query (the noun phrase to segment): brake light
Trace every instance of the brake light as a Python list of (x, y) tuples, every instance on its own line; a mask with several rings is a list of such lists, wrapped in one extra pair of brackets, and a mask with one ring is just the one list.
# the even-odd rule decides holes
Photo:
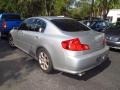
[(69, 50), (74, 51), (78, 51), (89, 50), (90, 49), (89, 45), (81, 43), (79, 39), (77, 38), (73, 39), (67, 40), (66, 41), (62, 41), (62, 43), (61, 43), (63, 48)]
[(3, 29), (6, 29), (7, 27), (6, 22), (4, 20), (2, 24)]

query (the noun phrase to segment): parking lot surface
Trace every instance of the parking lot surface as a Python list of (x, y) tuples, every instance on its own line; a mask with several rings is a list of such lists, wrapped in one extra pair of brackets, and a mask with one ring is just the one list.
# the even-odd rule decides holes
[(110, 59), (105, 61), (104, 63), (97, 67), (87, 72), (86, 73), (85, 75), (81, 77), (74, 75), (69, 74), (61, 72), (55, 71), (55, 73), (49, 75), (42, 72), (40, 69), (38, 62), (33, 59), (29, 56), (20, 50), (18, 49), (11, 49), (7, 43), (7, 41), (5, 40), (0, 40), (0, 90), (120, 90), (120, 50), (110, 50), (110, 55), (109, 53)]

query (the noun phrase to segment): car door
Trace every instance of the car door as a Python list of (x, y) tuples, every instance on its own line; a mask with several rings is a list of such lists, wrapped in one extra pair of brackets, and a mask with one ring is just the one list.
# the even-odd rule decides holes
[(43, 32), (44, 32), (46, 25), (47, 24), (43, 21), (39, 19), (35, 18), (34, 17), (33, 23), (31, 25), (31, 30), (30, 30), (28, 34), (27, 32), (27, 36), (30, 37), (26, 40), (28, 40), (29, 48), (30, 46), (29, 53), (30, 54), (33, 56), (34, 56), (36, 48), (37, 47), (39, 43), (37, 42), (40, 42), (40, 38), (41, 38)]
[(27, 30), (27, 26), (25, 21), (23, 21), (17, 31), (17, 29), (14, 29), (14, 32), (12, 32), (13, 34), (12, 35), (14, 40), (14, 44), (18, 47), (22, 48), (21, 44), (22, 45), (23, 45), (23, 41), (21, 41), (21, 37), (23, 32), (23, 30)]
[(29, 35), (28, 34), (30, 30), (31, 32), (31, 24), (33, 23), (33, 19), (31, 18), (27, 19), (21, 24), (21, 25), (18, 30), (17, 35), (16, 33), (17, 37), (16, 35), (17, 38), (15, 42), (17, 43), (15, 43), (16, 45), (17, 46), (24, 51), (28, 53), (29, 53), (30, 48), (29, 39)]

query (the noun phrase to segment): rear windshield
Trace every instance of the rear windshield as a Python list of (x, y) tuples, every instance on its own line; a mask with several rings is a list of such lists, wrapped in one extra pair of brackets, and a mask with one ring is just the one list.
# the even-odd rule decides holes
[(7, 20), (16, 20), (21, 19), (20, 16), (21, 15), (16, 15), (6, 14), (8, 15), (4, 15), (3, 14), (2, 19)]
[(72, 19), (54, 19), (50, 21), (53, 23), (59, 28), (64, 31), (70, 32), (81, 31), (86, 31), (91, 30), (89, 28), (77, 21)]

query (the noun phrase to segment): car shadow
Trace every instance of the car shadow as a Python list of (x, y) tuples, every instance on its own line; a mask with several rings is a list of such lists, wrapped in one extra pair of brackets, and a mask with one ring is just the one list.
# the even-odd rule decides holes
[(88, 71), (86, 71), (86, 73), (82, 76), (81, 77), (77, 75), (74, 75), (66, 73), (62, 73), (62, 75), (72, 78), (77, 80), (81, 80), (86, 81), (92, 78), (93, 77), (94, 77), (103, 71), (107, 68), (108, 68), (111, 63), (112, 62), (108, 59), (106, 59), (103, 63), (93, 69), (92, 69)]
[(32, 59), (28, 59), (25, 57), (21, 58), (19, 58), (14, 60), (10, 60), (6, 61), (7, 60), (3, 61), (0, 61), (0, 86), (1, 86), (5, 83), (11, 81), (11, 80), (16, 82), (17, 81), (21, 81), (21, 82), (25, 80), (27, 75), (28, 75), (34, 70), (37, 68), (36, 61)]
[[(24, 58), (20, 58), (13, 60), (8, 60), (0, 61), (0, 86), (4, 84), (7, 81), (11, 79), (16, 80), (18, 80), (20, 78), (25, 78), (23, 77), (29, 74), (29, 73), (35, 69), (36, 69), (37, 66), (37, 69), (39, 65), (35, 60), (31, 59), (27, 60), (27, 57), (22, 57)], [(62, 73), (62, 75), (72, 78), (79, 80), (83, 80), (86, 81), (91, 78), (102, 72), (104, 70), (111, 64), (111, 62), (108, 58), (107, 60), (105, 60), (102, 64), (95, 68), (86, 72), (86, 74), (80, 77), (81, 76), (75, 75), (74, 75), (62, 72), (56, 70), (51, 74), (55, 74)], [(12, 54), (15, 49), (11, 49), (7, 43), (7, 42), (2, 40), (1, 42), (0, 40), (0, 47), (3, 47), (1, 48), (0, 49), (0, 59), (3, 58), (8, 55)], [(25, 72), (23, 74), (22, 72), (25, 68)]]
[(120, 49), (118, 49), (110, 48), (110, 51), (116, 52), (120, 53)]

